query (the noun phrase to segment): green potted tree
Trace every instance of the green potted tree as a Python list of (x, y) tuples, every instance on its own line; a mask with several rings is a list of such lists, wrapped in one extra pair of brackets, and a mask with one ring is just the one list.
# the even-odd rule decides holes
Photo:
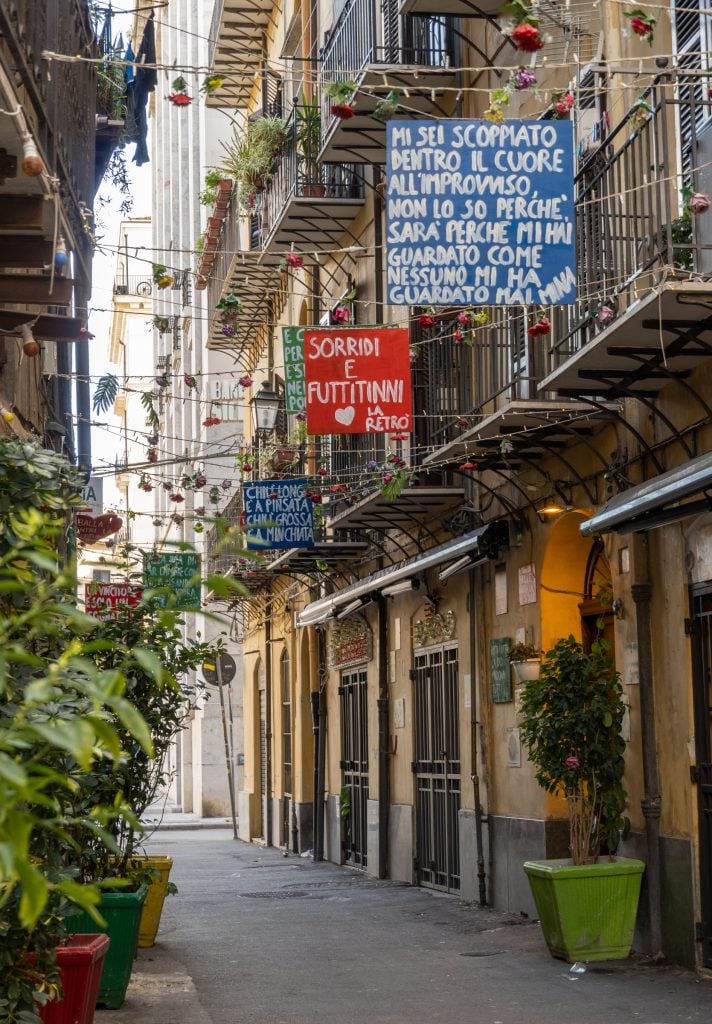
[(551, 794), (562, 793), (568, 804), (571, 859), (530, 861), (524, 864), (549, 951), (568, 962), (625, 958), (630, 954), (644, 862), (614, 856), (620, 839), (627, 827), (625, 816), (626, 792), (623, 784), (625, 743), (620, 734), (625, 708), (620, 678), (611, 659), (607, 642), (597, 639), (588, 653), (573, 636), (558, 641), (545, 655), (538, 678), (525, 683), (520, 694), (520, 734), (536, 770), (536, 780)]
[(321, 178), (321, 169), (318, 159), (321, 143), (321, 117), (318, 97), (308, 98), (302, 90), (295, 109), (296, 123), (296, 137), (298, 168), (298, 188), (301, 195), (316, 197), (324, 197), (327, 188)]

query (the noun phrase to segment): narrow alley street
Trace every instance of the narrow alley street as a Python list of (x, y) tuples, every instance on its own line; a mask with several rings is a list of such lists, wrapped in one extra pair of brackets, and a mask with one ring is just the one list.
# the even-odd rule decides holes
[(174, 857), (173, 875), (180, 892), (167, 900), (156, 947), (140, 951), (126, 1002), (120, 1011), (98, 1011), (96, 1024), (416, 1024), (468, 1021), (472, 1024), (671, 1024), (710, 1021), (712, 983), (680, 969), (647, 965), (639, 959), (589, 966), (584, 974), (571, 973), (568, 965), (549, 957), (537, 924), (465, 905), (452, 897), (391, 882), (379, 882), (358, 872), (235, 841), (229, 829), (159, 831), (152, 840), (151, 849)]

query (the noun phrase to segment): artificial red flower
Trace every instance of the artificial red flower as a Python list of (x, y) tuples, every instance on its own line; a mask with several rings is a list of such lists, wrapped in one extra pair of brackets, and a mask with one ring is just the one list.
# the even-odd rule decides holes
[(422, 328), (427, 329), (434, 327), (436, 323), (436, 318), (429, 314), (421, 314), (419, 317), (419, 324)]
[(154, 448), (150, 448), (147, 453), (147, 458), (149, 462), (154, 463), (158, 462), (158, 453)]
[(409, 436), (407, 433), (401, 433), (395, 434), (390, 436), (390, 440), (395, 441), (401, 441), (408, 440)]
[(335, 484), (330, 487), (331, 491), (337, 493), (344, 492), (347, 490), (347, 486), (344, 484)]
[(527, 335), (533, 336), (548, 335), (551, 331), (551, 323), (547, 317), (542, 317), (527, 329)]
[(456, 328), (453, 332), (453, 341), (458, 344), (462, 344), (464, 340), (464, 335), (460, 330)]
[(171, 94), (168, 96), (168, 100), (174, 105), (180, 107), (184, 107), (190, 105), (192, 102), (192, 98), (185, 93), (180, 92)]
[(86, 340), (93, 340), (96, 336), (85, 327), (79, 328), (79, 340), (83, 341)]
[(203, 489), (207, 484), (207, 477), (201, 473), (195, 477), (194, 485), (195, 489)]
[(336, 117), (342, 120), (346, 120), (352, 118), (356, 112), (354, 107), (349, 104), (332, 104), (330, 108), (332, 114)]
[(469, 462), (471, 461), (467, 461), (458, 467), (460, 471), (471, 471), (476, 470), (479, 468), (477, 463)]
[(252, 464), (248, 462), (244, 462), (242, 466), (242, 471), (244, 472), (248, 472), (252, 471)]
[(318, 504), (322, 503), (322, 494), (312, 492), (309, 496), (312, 502)]
[(244, 375), (238, 379), (238, 384), (243, 388), (248, 388), (252, 386), (253, 380), (249, 375)]
[(459, 427), (464, 428), (468, 426), (469, 425), (467, 420), (463, 417), (459, 417), (456, 419), (456, 423)]
[(637, 16), (630, 19), (630, 25), (633, 32), (641, 37), (645, 37), (652, 32), (652, 27), (641, 18)]
[(344, 324), (349, 322), (351, 314), (347, 306), (339, 305), (332, 310), (331, 319), (334, 324)]
[(517, 49), (527, 52), (535, 52), (543, 48), (544, 44), (544, 40), (541, 35), (539, 28), (527, 22), (524, 22), (516, 27), (511, 35), (511, 39)]
[(174, 502), (179, 503), (185, 500), (184, 496), (180, 493), (174, 492), (169, 495), (169, 499)]

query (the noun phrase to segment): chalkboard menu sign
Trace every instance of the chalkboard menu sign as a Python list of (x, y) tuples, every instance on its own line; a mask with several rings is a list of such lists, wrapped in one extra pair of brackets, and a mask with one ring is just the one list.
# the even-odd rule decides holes
[(509, 655), (511, 642), (510, 638), (490, 639), (490, 651), (492, 698), (494, 703), (510, 702), (513, 698), (512, 691), (512, 673)]

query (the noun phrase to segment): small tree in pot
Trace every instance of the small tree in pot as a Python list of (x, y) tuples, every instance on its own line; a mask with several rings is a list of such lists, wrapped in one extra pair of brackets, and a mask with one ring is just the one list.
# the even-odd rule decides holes
[[(549, 793), (563, 793), (568, 803), (571, 863), (565, 861), (531, 861), (525, 865), (548, 946), (553, 954), (570, 960), (623, 958), (630, 952), (643, 863), (613, 856), (627, 824), (624, 814), (627, 795), (623, 784), (625, 743), (620, 733), (625, 710), (621, 682), (609, 653), (610, 645), (601, 639), (594, 642), (589, 653), (572, 636), (558, 641), (545, 655), (538, 679), (528, 681), (521, 689), (519, 731), (535, 769), (536, 780)], [(576, 887), (581, 876), (602, 889), (594, 898), (581, 899)], [(628, 913), (613, 915), (610, 910), (626, 902)], [(608, 861), (599, 863), (600, 853), (608, 854)]]
[(623, 784), (625, 744), (620, 734), (625, 709), (619, 674), (615, 670), (606, 641), (597, 640), (587, 654), (573, 636), (561, 640), (545, 655), (538, 679), (527, 682), (521, 691), (520, 710), (520, 732), (536, 770), (536, 780), (550, 793), (562, 792), (569, 803), (570, 851), (575, 864), (596, 862), (599, 852), (614, 853), (625, 824), (626, 791)]

